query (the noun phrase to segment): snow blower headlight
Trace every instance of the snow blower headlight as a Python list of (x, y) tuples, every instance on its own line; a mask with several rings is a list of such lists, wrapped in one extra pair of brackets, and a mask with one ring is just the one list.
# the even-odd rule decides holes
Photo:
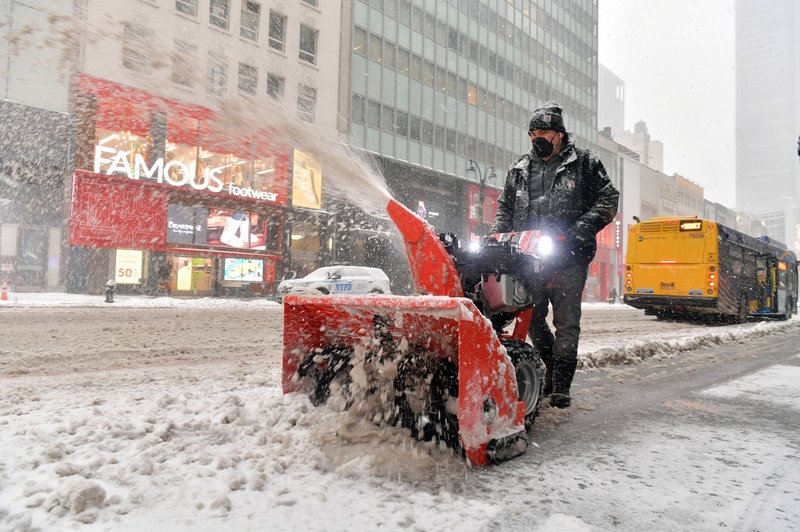
[(552, 254), (554, 245), (551, 237), (545, 235), (540, 238), (536, 244), (536, 251), (539, 256), (544, 257), (548, 256)]

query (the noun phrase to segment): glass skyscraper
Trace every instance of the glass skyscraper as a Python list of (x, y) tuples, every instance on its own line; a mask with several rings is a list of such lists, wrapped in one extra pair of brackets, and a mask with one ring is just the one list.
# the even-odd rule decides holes
[(800, 132), (800, 4), (795, 0), (736, 0), (736, 209), (754, 213), (765, 222), (769, 236), (782, 242), (800, 252), (800, 167), (798, 163), (797, 143)]
[[(573, 131), (577, 145), (594, 148), (597, 131), (597, 0), (558, 2), (551, 0), (352, 0), (350, 32), (349, 101), (344, 101), (341, 114), (350, 118), (346, 134), (350, 144), (379, 156), (410, 187), (416, 187), (414, 176), (420, 177), (418, 196), (422, 201), (436, 196), (436, 188), (446, 195), (442, 211), (455, 206), (471, 159), (483, 170), (471, 177), (477, 182), (482, 175), (490, 186), (500, 187), (507, 167), (528, 148), (527, 123), (532, 110), (551, 98), (562, 104), (567, 128)], [(346, 27), (348, 5), (344, 5), (343, 23)]]

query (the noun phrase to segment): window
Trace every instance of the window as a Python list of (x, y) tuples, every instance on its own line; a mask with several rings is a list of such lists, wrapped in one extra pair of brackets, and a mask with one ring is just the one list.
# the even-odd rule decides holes
[(366, 56), (367, 39), (367, 35), (366, 31), (356, 26), (354, 31), (353, 44), (353, 49), (354, 53), (362, 56)]
[(412, 79), (414, 79), (418, 81), (422, 81), (422, 58), (419, 56), (411, 54), (411, 75)]
[(410, 67), (410, 52), (407, 50), (399, 47), (397, 55), (397, 69), (401, 74), (409, 75)]
[(381, 104), (374, 100), (368, 100), (367, 105), (367, 126), (378, 129), (380, 126), (380, 120)]
[(257, 85), (258, 72), (256, 67), (243, 63), (239, 63), (239, 72), (238, 87), (241, 92), (253, 95), (256, 93)]
[(198, 0), (176, 0), (175, 7), (177, 12), (193, 17), (197, 17), (198, 5)]
[(285, 82), (284, 78), (272, 73), (267, 73), (267, 94), (273, 98), (277, 100), (283, 98)]
[(316, 94), (316, 89), (300, 84), (298, 88), (297, 110), (299, 118), (308, 122), (314, 122), (315, 118)]
[(446, 129), (446, 150), (450, 152), (456, 152), (456, 132), (450, 129)]
[(317, 45), (318, 31), (314, 29), (301, 24), (300, 29), (300, 45), (299, 58), (312, 64), (316, 64)]
[(227, 66), (225, 58), (219, 55), (212, 53), (209, 54), (208, 73), (208, 88), (209, 92), (219, 95), (225, 94), (227, 85)]
[(395, 134), (399, 136), (406, 136), (408, 133), (408, 114), (402, 111), (398, 110), (396, 113)]
[(435, 133), (434, 138), (434, 144), (436, 148), (444, 149), (445, 145), (445, 128), (437, 124), (434, 128)]
[(384, 41), (383, 59), (383, 63), (386, 67), (394, 69), (396, 66), (396, 50), (395, 45), (387, 41)]
[(434, 77), (435, 69), (434, 64), (426, 60), (423, 63), (422, 82), (430, 86), (434, 86)]
[(210, 0), (210, 15), (209, 22), (213, 25), (225, 30), (227, 30), (229, 25), (229, 0)]
[(269, 30), (269, 46), (274, 49), (278, 50), (282, 52), (285, 51), (285, 38), (286, 16), (272, 10), (270, 11)]
[(398, 7), (398, 13), (397, 17), (399, 22), (408, 25), (410, 17), (411, 10), (411, 6), (408, 0), (399, 0)]
[(246, 0), (242, 2), (241, 20), (240, 35), (244, 38), (254, 41), (258, 41), (258, 33), (260, 10), (260, 4)]
[(314, 7), (318, 7), (318, 0), (301, 0), (306, 4)]
[(369, 36), (368, 55), (369, 59), (375, 62), (380, 63), (382, 60), (382, 41), (380, 37), (376, 35), (371, 33)]
[(419, 141), (421, 136), (421, 119), (411, 115), (409, 123), (409, 137), (413, 140)]
[(175, 51), (172, 58), (173, 65), (172, 80), (177, 84), (190, 88), (194, 87), (195, 79), (195, 73), (197, 69), (196, 60), (197, 46), (187, 42), (175, 39)]
[(143, 72), (149, 69), (152, 57), (151, 48), (154, 34), (152, 30), (143, 25), (130, 23), (125, 22), (123, 33), (122, 56), (123, 67)]
[(395, 112), (393, 108), (384, 105), (382, 107), (381, 122), (381, 126), (384, 132), (393, 133), (394, 127)]
[(364, 124), (365, 120), (364, 97), (357, 94), (352, 94), (351, 103), (351, 113), (352, 121), (357, 124)]
[(434, 128), (432, 122), (422, 119), (422, 136), (421, 141), (426, 144), (431, 145), (433, 144), (433, 132)]

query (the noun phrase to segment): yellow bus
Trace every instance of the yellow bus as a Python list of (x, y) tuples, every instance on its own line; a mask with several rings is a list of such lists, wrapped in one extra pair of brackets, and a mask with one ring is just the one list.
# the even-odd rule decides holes
[(798, 268), (796, 256), (783, 245), (765, 237), (755, 238), (712, 221), (693, 217), (666, 217), (647, 220), (630, 226), (626, 259), (623, 299), (625, 303), (660, 318), (708, 318), (742, 323), (754, 317), (790, 318), (796, 310), (798, 290)]

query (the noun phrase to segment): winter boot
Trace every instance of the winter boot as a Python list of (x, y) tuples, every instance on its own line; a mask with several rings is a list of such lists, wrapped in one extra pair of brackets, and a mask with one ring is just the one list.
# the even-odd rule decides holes
[(577, 360), (568, 361), (556, 360), (553, 366), (553, 392), (550, 397), (550, 405), (557, 408), (568, 408), (571, 404), (570, 389), (576, 368), (577, 364)]
[(571, 404), (571, 398), (569, 392), (564, 393), (553, 393), (550, 397), (550, 406), (557, 408), (568, 408)]

